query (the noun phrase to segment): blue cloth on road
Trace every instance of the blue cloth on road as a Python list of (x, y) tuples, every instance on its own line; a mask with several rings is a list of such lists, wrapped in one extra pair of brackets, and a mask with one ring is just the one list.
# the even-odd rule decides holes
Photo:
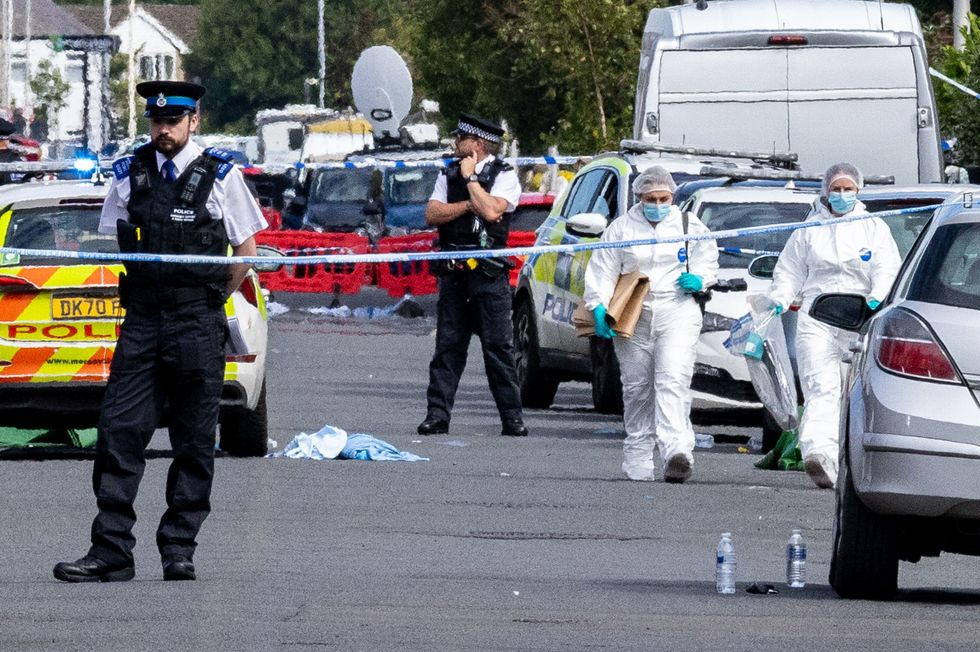
[(280, 451), (271, 453), (266, 457), (286, 457), (294, 459), (312, 459), (316, 460), (335, 459), (381, 460), (390, 461), (429, 461), (429, 459), (407, 452), (400, 451), (390, 444), (372, 435), (360, 433), (350, 434), (339, 428), (327, 425), (314, 434), (300, 433)]

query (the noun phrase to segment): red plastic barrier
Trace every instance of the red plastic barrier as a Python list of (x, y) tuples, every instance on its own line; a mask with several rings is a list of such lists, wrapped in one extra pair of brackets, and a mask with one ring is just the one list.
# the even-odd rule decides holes
[[(287, 264), (275, 272), (263, 272), (259, 274), (262, 284), (267, 288), (274, 291), (305, 292), (322, 292), (331, 293), (335, 291), (345, 294), (357, 294), (363, 284), (370, 283), (372, 267), (366, 263), (308, 264)], [(365, 237), (353, 234), (287, 230), (283, 231), (272, 231), (266, 230), (256, 235), (257, 242), (277, 248), (288, 256), (328, 255), (333, 254), (367, 254), (370, 248), (369, 240)]]
[[(423, 260), (419, 261), (376, 263), (376, 286), (385, 289), (392, 297), (401, 297), (408, 293), (418, 295), (431, 294), (437, 292), (437, 280), (430, 270), (430, 261)], [(435, 230), (407, 235), (382, 238), (376, 246), (376, 253), (433, 252), (433, 241), (436, 236)]]
[[(507, 244), (508, 248), (534, 246), (537, 236), (535, 232), (519, 231), (509, 233)], [(527, 257), (512, 256), (511, 261), (515, 263), (515, 267), (510, 271), (510, 285), (516, 287), (521, 268), (522, 268)]]

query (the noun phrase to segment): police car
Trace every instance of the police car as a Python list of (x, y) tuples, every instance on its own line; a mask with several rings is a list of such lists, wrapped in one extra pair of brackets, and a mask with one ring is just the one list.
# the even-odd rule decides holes
[[(572, 314), (583, 298), (585, 270), (592, 252), (582, 251), (572, 254), (538, 254), (530, 256), (521, 271), (514, 297), (514, 322), (515, 356), (522, 399), (525, 407), (545, 408), (550, 406), (561, 382), (575, 380), (591, 381), (594, 407), (600, 412), (613, 413), (622, 411), (622, 396), (618, 365), (612, 345), (607, 339), (578, 337), (571, 323)], [(577, 172), (565, 193), (556, 201), (550, 215), (537, 231), (536, 245), (571, 244), (597, 241), (600, 234), (578, 229), (577, 216), (599, 214), (609, 222), (626, 212), (635, 200), (631, 188), (633, 178), (648, 167), (660, 165), (668, 169), (678, 184), (703, 178), (702, 172), (722, 167), (739, 168), (752, 159), (769, 169), (791, 159), (792, 155), (777, 154), (770, 159), (767, 155), (744, 152), (736, 160), (719, 156), (720, 152), (687, 147), (654, 146), (653, 151), (626, 151), (601, 155)], [(694, 408), (758, 407), (749, 383), (735, 392), (700, 365), (695, 370)]]
[[(0, 425), (18, 427), (88, 427), (95, 426), (123, 314), (118, 297), (118, 278), (123, 265), (79, 260), (54, 253), (44, 256), (0, 255)], [(114, 253), (119, 251), (115, 238), (98, 232), (99, 217), (108, 186), (98, 181), (52, 181), (0, 186), (0, 246), (21, 249)], [(225, 305), (229, 329), (220, 419), (221, 448), (232, 455), (259, 456), (268, 452), (265, 376), (268, 313), (256, 272), (251, 272)]]

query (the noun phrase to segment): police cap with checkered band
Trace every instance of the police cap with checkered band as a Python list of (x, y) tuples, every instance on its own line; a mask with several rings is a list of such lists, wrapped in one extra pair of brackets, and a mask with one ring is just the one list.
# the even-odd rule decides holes
[(455, 136), (464, 135), (471, 135), (485, 140), (492, 143), (500, 143), (504, 133), (503, 127), (489, 120), (461, 112), (457, 128), (450, 134)]

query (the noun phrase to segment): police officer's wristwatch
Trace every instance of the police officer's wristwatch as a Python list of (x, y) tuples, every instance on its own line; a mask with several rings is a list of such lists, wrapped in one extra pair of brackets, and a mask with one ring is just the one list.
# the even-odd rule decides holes
[(472, 174), (467, 177), (467, 183), (478, 182), (479, 182), (479, 176), (476, 174)]

